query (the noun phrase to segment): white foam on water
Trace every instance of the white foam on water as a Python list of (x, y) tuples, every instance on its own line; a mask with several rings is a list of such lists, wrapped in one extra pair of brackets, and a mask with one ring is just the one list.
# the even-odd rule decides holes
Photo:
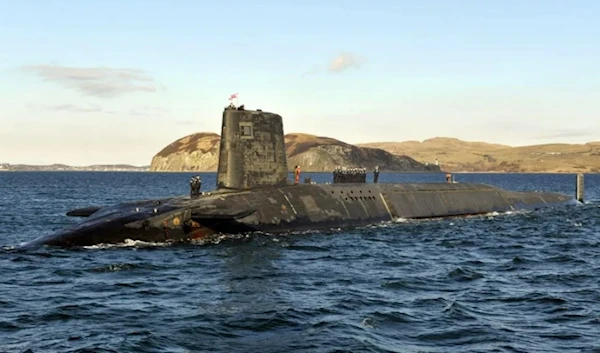
[(217, 234), (209, 236), (199, 239), (194, 239), (190, 241), (190, 244), (200, 246), (208, 244), (218, 244), (226, 240), (234, 240), (238, 239), (249, 238), (251, 234)]
[(399, 218), (396, 218), (391, 222), (396, 223), (409, 223), (409, 219), (401, 217), (397, 217)]
[(133, 240), (128, 238), (122, 243), (117, 243), (113, 244), (103, 243), (98, 244), (89, 246), (83, 246), (83, 248), (88, 249), (100, 249), (121, 248), (134, 247), (138, 248), (143, 247), (164, 247), (173, 245), (169, 242), (148, 242), (137, 240)]

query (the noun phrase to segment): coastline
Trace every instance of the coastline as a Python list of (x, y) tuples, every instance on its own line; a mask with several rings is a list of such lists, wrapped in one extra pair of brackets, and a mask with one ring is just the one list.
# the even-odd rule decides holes
[[(0, 172), (11, 173), (26, 172), (30, 173), (43, 172), (112, 172), (135, 173), (217, 173), (217, 170), (175, 170), (161, 171), (128, 169), (112, 169), (108, 170), (92, 169), (69, 169), (65, 170), (59, 169), (20, 169), (14, 170), (0, 169)], [(507, 171), (428, 171), (383, 171), (382, 169), (381, 174), (443, 174), (448, 173), (456, 175), (465, 174), (600, 174), (599, 172), (585, 171), (521, 171), (517, 172)], [(334, 172), (322, 171), (315, 171), (305, 170), (301, 172), (314, 174), (316, 173), (327, 174)], [(289, 173), (293, 173), (293, 171), (288, 171)]]

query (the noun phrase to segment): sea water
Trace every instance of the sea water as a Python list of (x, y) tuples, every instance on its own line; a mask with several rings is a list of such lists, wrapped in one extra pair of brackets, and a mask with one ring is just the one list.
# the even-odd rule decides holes
[[(586, 205), (539, 211), (417, 221), (402, 219), (352, 230), (337, 229), (280, 235), (256, 234), (219, 238), (212, 243), (172, 246), (131, 242), (119, 245), (69, 249), (44, 248), (21, 252), (15, 246), (81, 221), (64, 215), (70, 209), (92, 205), (109, 205), (125, 201), (164, 197), (187, 193), (190, 173), (44, 172), (10, 172), (0, 176), (0, 352), (258, 352), (600, 352), (600, 175), (586, 175)], [(557, 191), (575, 195), (575, 174), (456, 174), (457, 182), (482, 182), (513, 190)], [(407, 174), (381, 173), (380, 182), (444, 181), (444, 174)], [(204, 190), (214, 189), (215, 173), (201, 173)], [(303, 173), (318, 182), (331, 181), (331, 173)]]

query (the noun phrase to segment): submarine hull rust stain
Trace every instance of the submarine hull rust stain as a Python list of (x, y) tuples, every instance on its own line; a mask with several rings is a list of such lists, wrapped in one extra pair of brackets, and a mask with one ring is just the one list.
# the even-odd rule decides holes
[(260, 231), (276, 234), (293, 231), (356, 227), (402, 218), (419, 219), (460, 216), (520, 210), (535, 210), (547, 207), (581, 204), (574, 198), (563, 194), (545, 192), (513, 192), (485, 184), (471, 183), (404, 183), (396, 184), (376, 183), (292, 184), (288, 181), (282, 120), (279, 115), (257, 111), (249, 111), (229, 106), (223, 114), (223, 128), (218, 173), (218, 187), (216, 191), (193, 198), (186, 196), (126, 203), (110, 207), (91, 207), (70, 211), (68, 215), (88, 218), (82, 222), (57, 233), (44, 236), (24, 245), (25, 247), (45, 245), (62, 246), (85, 246), (106, 243), (122, 243), (128, 239), (151, 242), (186, 242), (220, 233), (238, 233)]

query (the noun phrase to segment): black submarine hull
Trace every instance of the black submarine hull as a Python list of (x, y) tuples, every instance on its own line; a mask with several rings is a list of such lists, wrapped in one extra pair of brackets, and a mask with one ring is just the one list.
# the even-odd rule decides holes
[(541, 192), (518, 192), (505, 190), (485, 184), (469, 183), (418, 183), (384, 184), (347, 183), (343, 184), (305, 184), (256, 188), (249, 190), (220, 190), (210, 193), (205, 193), (197, 198), (183, 197), (135, 202), (102, 208), (89, 208), (71, 211), (71, 215), (89, 217), (82, 222), (60, 232), (44, 236), (24, 245), (26, 247), (48, 245), (65, 247), (117, 243), (122, 243), (127, 240), (153, 242), (187, 242), (219, 233), (231, 234), (258, 231), (276, 234), (295, 231), (358, 227), (402, 218), (411, 219), (420, 219), (463, 216), (512, 211), (528, 211), (551, 207), (580, 204), (573, 197), (559, 193)]

